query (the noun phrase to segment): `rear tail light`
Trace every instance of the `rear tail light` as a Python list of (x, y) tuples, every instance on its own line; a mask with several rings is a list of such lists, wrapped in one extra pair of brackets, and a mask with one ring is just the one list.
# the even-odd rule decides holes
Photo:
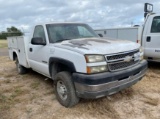
[(138, 41), (136, 42), (140, 44), (140, 40), (136, 40)]

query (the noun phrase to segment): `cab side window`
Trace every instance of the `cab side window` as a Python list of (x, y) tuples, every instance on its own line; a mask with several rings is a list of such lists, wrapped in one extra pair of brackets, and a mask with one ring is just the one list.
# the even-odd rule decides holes
[(43, 38), (44, 41), (46, 41), (46, 39), (44, 30), (43, 26), (38, 25), (40, 26), (36, 26), (34, 31), (33, 38), (35, 38), (39, 37)]
[(157, 16), (153, 18), (151, 29), (151, 33), (160, 33), (160, 16)]

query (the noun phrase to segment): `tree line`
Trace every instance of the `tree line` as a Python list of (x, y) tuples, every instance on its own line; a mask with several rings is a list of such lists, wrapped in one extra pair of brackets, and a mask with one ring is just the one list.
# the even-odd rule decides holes
[(0, 39), (7, 39), (7, 37), (14, 36), (22, 36), (23, 34), (21, 30), (13, 26), (10, 27), (5, 30), (7, 31), (4, 31), (0, 32)]

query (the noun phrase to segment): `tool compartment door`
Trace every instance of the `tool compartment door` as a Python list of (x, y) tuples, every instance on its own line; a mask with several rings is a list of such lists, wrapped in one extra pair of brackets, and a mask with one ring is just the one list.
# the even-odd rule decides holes
[(28, 62), (27, 61), (25, 48), (24, 39), (23, 37), (17, 37), (17, 42), (18, 50), (17, 48), (18, 52), (18, 55), (19, 63), (23, 66), (27, 67), (28, 66)]
[(14, 60), (13, 55), (13, 51), (17, 51), (17, 41), (16, 37), (7, 37), (8, 46), (9, 56), (11, 60)]

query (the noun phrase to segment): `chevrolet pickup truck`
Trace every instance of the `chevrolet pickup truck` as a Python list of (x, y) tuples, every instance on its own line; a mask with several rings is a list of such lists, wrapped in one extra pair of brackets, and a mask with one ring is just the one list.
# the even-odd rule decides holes
[(16, 62), (17, 70), (20, 74), (26, 73), (27, 69), (31, 69), (49, 78), (53, 79), (56, 96), (60, 104), (66, 107), (71, 107), (77, 104), (80, 98), (94, 99), (102, 97), (116, 93), (121, 90), (131, 86), (141, 80), (145, 74), (147, 69), (147, 62), (143, 58), (143, 52), (141, 49), (139, 44), (130, 41), (120, 40), (112, 40), (104, 38), (100, 38), (93, 30), (91, 27), (86, 24), (82, 23), (44, 23), (35, 25), (32, 32), (29, 36), (9, 37), (7, 38), (8, 42), (9, 55), (10, 59)]

